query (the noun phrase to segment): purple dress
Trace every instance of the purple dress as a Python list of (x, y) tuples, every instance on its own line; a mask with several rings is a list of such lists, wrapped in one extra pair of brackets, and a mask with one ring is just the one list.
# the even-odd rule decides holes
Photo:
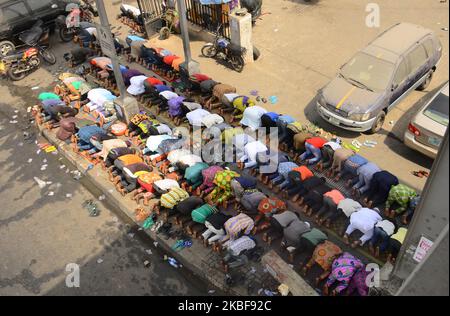
[(169, 100), (168, 103), (169, 108), (168, 112), (171, 117), (177, 117), (182, 115), (183, 113), (182, 109), (181, 107), (185, 98), (180, 96), (181, 97), (176, 97)]
[(336, 281), (340, 283), (335, 289), (336, 293), (340, 293), (348, 287), (352, 278), (356, 272), (364, 267), (363, 263), (352, 255), (346, 252), (338, 258), (333, 261), (331, 274), (330, 274), (326, 283), (326, 286), (331, 287)]

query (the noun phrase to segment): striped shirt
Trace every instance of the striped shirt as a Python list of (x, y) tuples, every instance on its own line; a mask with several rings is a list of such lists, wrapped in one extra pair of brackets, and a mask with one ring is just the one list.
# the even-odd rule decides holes
[(242, 213), (230, 219), (225, 223), (224, 227), (227, 233), (230, 237), (230, 239), (234, 240), (238, 238), (239, 234), (243, 231), (244, 235), (249, 235), (254, 227), (254, 220), (247, 215)]
[(177, 204), (186, 199), (189, 197), (189, 194), (184, 190), (180, 188), (173, 188), (167, 193), (162, 195), (160, 200), (162, 208), (163, 207), (169, 209), (173, 209)]

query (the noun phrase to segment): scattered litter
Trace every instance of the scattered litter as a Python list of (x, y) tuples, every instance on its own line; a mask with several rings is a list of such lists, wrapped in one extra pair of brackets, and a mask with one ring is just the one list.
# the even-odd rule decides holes
[(19, 113), (19, 110), (14, 110), (14, 113)]
[(151, 262), (147, 260), (145, 261), (144, 262), (144, 267), (149, 268), (151, 266)]
[(99, 201), (102, 201), (106, 199), (106, 196), (104, 195), (100, 195), (98, 198)]
[(22, 142), (18, 143), (19, 148), (20, 147), (23, 147), (24, 143)]
[(68, 193), (67, 195), (66, 193), (66, 198), (71, 198), (74, 196), (70, 193)]
[(13, 120), (17, 119), (18, 115), (15, 115), (13, 116), (12, 117)]
[(54, 192), (52, 191), (51, 190), (48, 194), (48, 196), (54, 196)]
[(155, 241), (153, 244), (155, 247), (156, 249), (158, 247), (159, 243)]
[(91, 217), (97, 217), (99, 214), (99, 210), (96, 204), (93, 200), (87, 200), (81, 205), (88, 210), (90, 218)]
[(135, 236), (135, 234), (133, 233), (129, 233), (127, 234), (129, 238), (133, 239)]
[(36, 87), (32, 87), (31, 90), (34, 90), (32, 91), (37, 90), (41, 88), (38, 86), (34, 86)]
[(44, 159), (43, 162), (44, 164), (47, 163), (47, 159)]
[(390, 121), (389, 123), (390, 125), (394, 125), (395, 121)]
[(69, 168), (68, 170), (67, 168), (65, 173), (68, 174), (70, 172)]
[(30, 163), (32, 163), (33, 159), (31, 158), (29, 158), (27, 162)]
[(249, 272), (252, 274), (255, 274), (257, 272), (255, 268), (253, 266)]
[(264, 291), (265, 296), (269, 296), (271, 297), (276, 295), (277, 293), (270, 290), (264, 290)]
[(441, 30), (447, 32), (449, 29), (446, 27), (442, 28), (441, 29)]
[(93, 169), (94, 167), (94, 165), (93, 164), (89, 164), (87, 168), (86, 167), (86, 172), (88, 172), (88, 171)]
[(45, 152), (48, 153), (53, 153), (57, 150), (55, 146), (51, 146), (46, 148), (45, 147)]
[(281, 284), (278, 288), (278, 290), (282, 296), (288, 296), (289, 292), (289, 287), (285, 284)]
[(80, 172), (77, 170), (73, 172), (74, 176), (73, 174), (73, 179), (78, 181), (79, 180), (83, 177), (82, 176), (81, 172)]
[(274, 104), (278, 103), (278, 97), (276, 96), (270, 96), (269, 98), (269, 102), (272, 104)]
[(46, 184), (48, 185), (50, 185), (54, 182), (50, 181), (47, 181)]
[(292, 269), (294, 269), (294, 265), (290, 264), (287, 265)]
[(62, 187), (62, 184), (58, 182), (57, 184), (56, 182), (56, 187), (58, 188)]
[(41, 151), (40, 149), (36, 151), (37, 156), (38, 155), (42, 152)]
[(12, 120), (8, 122), (12, 124), (16, 124), (19, 122), (16, 120)]
[(42, 189), (47, 185), (46, 182), (36, 177), (32, 178), (35, 180), (40, 188), (41, 189)]
[(60, 168), (61, 170), (67, 167), (65, 166), (67, 165), (61, 165)]
[(48, 165), (47, 164), (43, 164), (45, 165), (42, 165), (40, 170), (43, 171), (45, 171), (47, 169)]
[(280, 30), (276, 28), (275, 30), (274, 28), (274, 32), (278, 32)]
[(114, 191), (114, 189), (109, 189), (108, 192), (112, 194)]
[(215, 294), (216, 291), (214, 290), (210, 290), (209, 289), (208, 294), (213, 295), (211, 294)]
[(169, 259), (168, 257), (168, 262), (171, 266), (175, 268), (179, 268), (180, 266), (178, 262), (177, 263), (176, 259), (170, 257)]
[(105, 261), (104, 260), (100, 258), (98, 259), (97, 260), (97, 264), (101, 264)]
[(149, 255), (152, 255), (153, 253), (151, 249), (147, 249), (145, 252)]
[(138, 229), (139, 232), (143, 231), (143, 229), (144, 228), (140, 227)]
[(117, 217), (113, 217), (112, 219), (114, 223), (115, 221), (117, 223), (119, 221)]

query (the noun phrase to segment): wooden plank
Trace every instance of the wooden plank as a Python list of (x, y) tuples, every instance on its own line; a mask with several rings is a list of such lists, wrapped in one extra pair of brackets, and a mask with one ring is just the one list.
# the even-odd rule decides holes
[(317, 292), (295, 271), (273, 250), (272, 250), (262, 257), (262, 262), (264, 266), (273, 277), (279, 282), (285, 284), (289, 287), (290, 293), (295, 296), (318, 296)]

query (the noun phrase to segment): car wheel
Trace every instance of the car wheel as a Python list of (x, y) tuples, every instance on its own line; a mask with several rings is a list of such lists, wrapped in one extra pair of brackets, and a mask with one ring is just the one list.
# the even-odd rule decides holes
[(417, 87), (417, 90), (422, 91), (426, 89), (427, 89), (431, 82), (433, 77), (434, 71), (431, 71), (427, 77), (421, 85)]
[(15, 46), (12, 42), (8, 41), (4, 41), (0, 42), (0, 57), (4, 57), (11, 53), (11, 52), (15, 51)]
[(386, 116), (386, 113), (383, 111), (379, 113), (372, 127), (368, 132), (370, 133), (368, 134), (374, 134), (380, 131), (382, 128), (384, 124)]

